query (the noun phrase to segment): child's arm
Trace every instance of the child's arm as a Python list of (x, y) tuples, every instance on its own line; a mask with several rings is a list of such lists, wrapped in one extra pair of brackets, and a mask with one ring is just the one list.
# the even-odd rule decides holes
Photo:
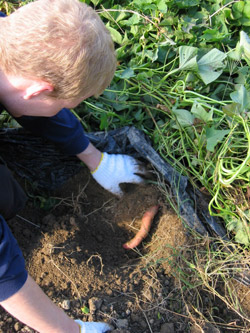
[(77, 323), (66, 315), (63, 310), (56, 306), (43, 292), (29, 275), (27, 280), (21, 289), (16, 293), (6, 300), (0, 303), (7, 311), (19, 320), (34, 329), (41, 333), (66, 333), (70, 332), (75, 333), (79, 333), (79, 327)]
[[(0, 304), (9, 312), (15, 316), (19, 320), (41, 332), (72, 332), (79, 333), (79, 329), (72, 319), (68, 318), (65, 313), (52, 303), (33, 280), (29, 277), (25, 268), (24, 259), (20, 249), (6, 222), (2, 216), (0, 216)], [(66, 328), (73, 328), (67, 330)]]
[(74, 321), (73, 319), (67, 316), (65, 312), (54, 304), (40, 288), (30, 276), (29, 276), (21, 289), (16, 293), (6, 300), (1, 302), (0, 303), (6, 310), (20, 321), (32, 328), (41, 333), (104, 333), (110, 330), (110, 326), (105, 323), (101, 323), (89, 322), (85, 323), (79, 320)]
[(25, 128), (35, 135), (43, 137), (56, 144), (65, 154), (70, 155), (76, 155), (82, 152), (88, 147), (89, 143), (89, 139), (85, 135), (81, 124), (77, 118), (73, 114), (69, 109), (64, 108), (54, 116), (50, 117), (46, 117), (24, 116), (15, 118), (18, 123)]
[(81, 323), (81, 332), (79, 326), (74, 320), (70, 318), (46, 296), (40, 288), (28, 274), (25, 268), (24, 260), (21, 251), (4, 218), (0, 214), (0, 305), (4, 307), (7, 311), (19, 320), (39, 332), (44, 333), (82, 333), (95, 332), (99, 333), (106, 332), (110, 327), (104, 323)]
[(136, 174), (143, 174), (144, 171), (140, 164), (133, 158), (127, 155), (102, 153), (91, 144), (85, 135), (82, 126), (78, 120), (69, 109), (62, 109), (59, 113), (52, 117), (37, 117), (25, 116), (17, 118), (16, 119), (21, 125), (37, 135), (42, 136), (57, 144), (59, 148), (63, 150), (66, 154), (75, 155), (88, 166), (95, 180), (103, 187), (109, 191), (117, 195), (121, 195), (122, 193), (119, 186), (120, 183), (139, 183), (144, 180)]

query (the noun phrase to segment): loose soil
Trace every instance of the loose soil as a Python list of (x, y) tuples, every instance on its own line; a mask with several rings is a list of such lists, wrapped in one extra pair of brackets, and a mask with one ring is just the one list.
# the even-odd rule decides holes
[[(178, 249), (187, 247), (192, 240), (180, 220), (172, 209), (166, 202), (166, 194), (154, 185), (131, 186), (123, 188), (126, 194), (121, 198), (117, 198), (103, 189), (95, 182), (86, 169), (82, 170), (57, 191), (47, 194), (47, 199), (43, 196), (32, 196), (19, 216), (8, 222), (23, 252), (29, 273), (52, 300), (73, 318), (85, 321), (105, 321), (111, 324), (114, 332), (148, 333), (185, 332), (195, 331), (196, 327), (187, 307), (177, 280), (171, 272), (178, 259)], [(121, 246), (133, 237), (140, 227), (141, 218), (147, 209), (156, 204), (160, 206), (149, 235), (137, 249), (126, 250)], [(35, 332), (0, 309), (0, 332)], [(48, 211), (40, 206), (51, 206)], [(223, 311), (224, 307), (217, 304), (219, 310)], [(23, 217), (34, 224), (26, 222)]]

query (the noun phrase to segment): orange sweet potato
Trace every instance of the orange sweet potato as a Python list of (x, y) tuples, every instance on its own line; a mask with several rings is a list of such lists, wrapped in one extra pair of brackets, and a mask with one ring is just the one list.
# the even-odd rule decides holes
[(137, 233), (134, 238), (127, 242), (128, 243), (123, 244), (123, 248), (128, 249), (132, 249), (138, 246), (142, 241), (148, 234), (150, 230), (153, 220), (154, 217), (158, 211), (159, 207), (159, 205), (155, 206), (153, 206), (148, 209), (143, 215), (140, 229)]

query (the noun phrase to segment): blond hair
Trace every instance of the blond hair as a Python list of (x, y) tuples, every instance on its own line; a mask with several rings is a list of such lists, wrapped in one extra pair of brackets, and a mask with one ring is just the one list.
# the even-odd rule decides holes
[(0, 19), (0, 68), (5, 73), (35, 79), (41, 79), (51, 84), (54, 89), (51, 95), (57, 98), (69, 99), (81, 97), (91, 94), (100, 95), (110, 83), (113, 77), (116, 66), (116, 60), (113, 42), (108, 31), (96, 12), (90, 7), (76, 0), (38, 0), (22, 7), (8, 17)]

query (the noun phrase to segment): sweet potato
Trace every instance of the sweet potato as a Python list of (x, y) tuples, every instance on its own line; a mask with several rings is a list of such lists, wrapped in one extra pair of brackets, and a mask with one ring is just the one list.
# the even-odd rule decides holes
[(139, 245), (142, 241), (148, 234), (150, 230), (153, 220), (154, 217), (158, 211), (159, 207), (159, 205), (155, 206), (153, 206), (148, 209), (143, 215), (140, 229), (137, 233), (134, 238), (127, 242), (128, 243), (123, 244), (123, 248), (128, 249), (132, 249)]

